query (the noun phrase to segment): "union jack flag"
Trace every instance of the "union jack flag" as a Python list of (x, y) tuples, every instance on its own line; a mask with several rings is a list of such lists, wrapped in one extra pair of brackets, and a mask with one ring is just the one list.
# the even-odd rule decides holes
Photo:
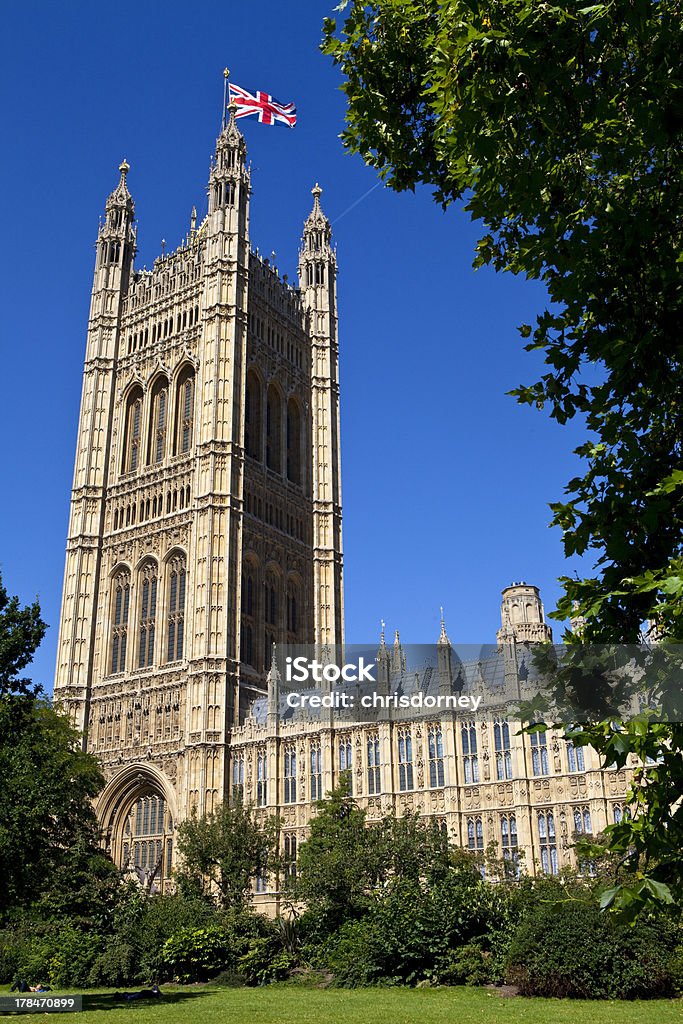
[(257, 114), (259, 122), (270, 125), (278, 121), (293, 127), (296, 123), (296, 106), (292, 103), (282, 104), (275, 100), (271, 95), (261, 91), (251, 92), (231, 83), (229, 83), (229, 99), (238, 106), (234, 117), (239, 118)]

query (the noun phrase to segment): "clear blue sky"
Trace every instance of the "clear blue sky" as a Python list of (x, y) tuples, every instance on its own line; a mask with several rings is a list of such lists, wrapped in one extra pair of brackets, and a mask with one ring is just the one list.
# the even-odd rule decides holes
[(578, 427), (560, 428), (539, 412), (517, 406), (505, 392), (539, 373), (539, 360), (525, 353), (515, 327), (540, 309), (544, 293), (534, 284), (470, 267), (478, 228), (456, 207), (442, 213), (426, 190), (399, 196), (380, 187), (345, 213), (376, 182), (375, 174), (341, 148), (344, 107), (338, 71), (318, 51), (322, 20), (334, 4), (312, 0), (298, 4), (120, 0), (116, 3), (26, 1), (4, 7), (1, 67), (5, 113), (2, 173), (3, 445), (0, 565), (7, 588), (27, 601), (38, 595), (50, 629), (34, 665), (34, 678), (52, 687), (86, 324), (98, 218), (124, 155), (131, 165), (128, 181), (136, 203), (140, 265), (152, 265), (163, 237), (173, 249), (187, 230), (192, 204), (205, 211), (208, 164), (220, 123), (223, 67), (229, 65), (234, 82), (298, 103), (299, 122), (295, 130), (242, 121), (252, 165), (251, 244), (276, 254), (280, 272), (295, 276), (298, 241), (317, 179), (338, 247), (339, 275), (347, 638), (364, 643), (377, 636), (380, 616), (412, 642), (431, 642), (438, 634), (439, 605), (444, 605), (450, 637), (458, 643), (491, 641), (499, 624), (499, 591), (512, 580), (525, 579), (539, 585), (549, 611), (558, 596), (556, 577), (566, 571), (558, 530), (548, 530), (548, 501), (560, 499), (564, 482), (574, 474)]

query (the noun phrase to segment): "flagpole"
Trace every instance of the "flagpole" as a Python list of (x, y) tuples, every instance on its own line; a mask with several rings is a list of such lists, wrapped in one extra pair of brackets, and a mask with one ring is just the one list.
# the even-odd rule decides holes
[(222, 115), (222, 129), (225, 129), (226, 125), (226, 119), (227, 97), (228, 87), (229, 69), (226, 67), (223, 72), (224, 82), (223, 104)]

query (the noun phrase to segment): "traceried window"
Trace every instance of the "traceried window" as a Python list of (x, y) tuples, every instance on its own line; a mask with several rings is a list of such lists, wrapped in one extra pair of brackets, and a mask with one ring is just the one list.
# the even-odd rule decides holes
[(111, 673), (119, 673), (125, 671), (126, 664), (128, 621), (130, 598), (130, 572), (126, 569), (121, 569), (113, 580), (111, 663)]
[(428, 734), (429, 778), (431, 788), (439, 788), (445, 785), (444, 769), (443, 744), (442, 730), (440, 726), (429, 727)]
[(292, 883), (296, 879), (297, 869), (297, 838), (295, 834), (289, 832), (284, 834), (284, 851), (283, 862), (285, 886)]
[(537, 817), (542, 870), (546, 873), (556, 875), (559, 871), (554, 815), (552, 811), (539, 811)]
[(467, 817), (467, 845), (469, 850), (476, 853), (482, 853), (484, 849), (483, 825), (481, 816)]
[(279, 393), (273, 385), (268, 388), (266, 408), (266, 464), (268, 468), (278, 473), (282, 473), (281, 443), (282, 427), (282, 401)]
[(378, 795), (381, 791), (381, 776), (380, 743), (378, 734), (372, 734), (367, 737), (368, 795)]
[(169, 878), (171, 874), (173, 850), (173, 822), (163, 797), (156, 793), (149, 793), (140, 798), (132, 805), (124, 827), (122, 850), (122, 866), (129, 869), (134, 868), (140, 880), (153, 891), (160, 888), (164, 878)]
[(496, 772), (498, 780), (507, 780), (512, 779), (512, 763), (510, 743), (510, 733), (508, 719), (495, 719), (494, 724), (494, 739), (496, 762)]
[(168, 416), (168, 382), (165, 378), (161, 378), (155, 383), (152, 393), (152, 411), (150, 427), (150, 435), (147, 461), (151, 464), (157, 464), (162, 462), (166, 453), (167, 424)]
[(399, 782), (399, 789), (402, 791), (412, 790), (414, 788), (413, 769), (413, 759), (412, 736), (410, 730), (403, 729), (399, 731), (398, 740)]
[(298, 635), (300, 602), (298, 585), (294, 580), (290, 580), (287, 585), (286, 603), (287, 627), (287, 639), (289, 643), (295, 643)]
[(511, 862), (514, 866), (514, 874), (518, 877), (519, 871), (518, 863), (519, 859), (518, 839), (516, 818), (515, 814), (503, 814), (500, 819), (501, 827), (501, 847), (504, 860)]
[(244, 796), (244, 753), (237, 753), (233, 756), (232, 767), (232, 798), (234, 803), (239, 803), (243, 802)]
[(261, 894), (267, 892), (267, 884), (268, 880), (267, 869), (265, 865), (260, 865), (257, 870), (255, 881), (255, 889), (256, 893)]
[(192, 445), (194, 410), (194, 386), (195, 382), (194, 373), (191, 368), (186, 368), (180, 376), (177, 390), (176, 411), (176, 438), (175, 451), (179, 454), (187, 454), (190, 450)]
[(261, 749), (257, 752), (256, 765), (256, 805), (262, 807), (267, 805), (267, 755), (265, 749)]
[(310, 780), (311, 800), (315, 801), (323, 799), (322, 784), (322, 753), (320, 744), (317, 740), (311, 743), (310, 752)]
[(535, 731), (530, 734), (530, 738), (532, 759), (532, 770), (534, 776), (544, 776), (549, 774), (549, 765), (547, 743), (547, 733), (544, 731)]
[(592, 822), (589, 808), (585, 806), (581, 807), (575, 807), (573, 811), (574, 832), (579, 835), (592, 835)]
[(258, 376), (252, 371), (247, 372), (245, 403), (245, 447), (247, 456), (259, 461), (262, 461), (262, 387)]
[(138, 667), (142, 668), (152, 666), (154, 658), (155, 628), (158, 579), (158, 571), (156, 562), (148, 561), (141, 570), (138, 579), (138, 584), (140, 597), (139, 620), (138, 653)]
[(284, 751), (284, 803), (292, 803), (296, 802), (297, 796), (297, 757), (294, 745), (288, 745)]
[(479, 771), (477, 747), (477, 737), (476, 726), (474, 722), (465, 722), (461, 727), (461, 737), (463, 753), (464, 780), (466, 784), (479, 783)]
[(628, 806), (625, 807), (620, 804), (613, 804), (613, 820), (615, 824), (630, 820), (631, 816), (630, 810)]
[(569, 772), (581, 772), (585, 771), (585, 761), (583, 747), (574, 745), (573, 741), (567, 741), (567, 754), (568, 768)]
[(135, 388), (128, 397), (126, 407), (124, 453), (122, 468), (123, 473), (131, 473), (137, 471), (140, 465), (140, 451), (142, 424), (143, 396), (141, 388)]
[(353, 788), (353, 752), (351, 739), (347, 736), (340, 739), (339, 744), (339, 769), (340, 773), (345, 773), (348, 780), (348, 793), (352, 796)]
[(182, 660), (184, 649), (184, 624), (186, 585), (186, 561), (184, 555), (177, 554), (170, 561), (168, 568), (168, 605), (167, 628), (167, 661), (170, 662)]

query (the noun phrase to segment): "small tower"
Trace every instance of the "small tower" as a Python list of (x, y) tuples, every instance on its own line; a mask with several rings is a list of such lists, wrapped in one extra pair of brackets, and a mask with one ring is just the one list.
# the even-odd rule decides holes
[(391, 673), (392, 677), (400, 677), (405, 673), (406, 667), (406, 659), (401, 645), (399, 631), (396, 629), (393, 646), (391, 653)]
[(84, 732), (88, 721), (90, 690), (93, 672), (94, 654), (92, 641), (103, 547), (102, 526), (107, 484), (108, 463), (116, 379), (116, 366), (120, 345), (122, 305), (129, 288), (135, 251), (134, 204), (127, 185), (128, 164), (124, 159), (119, 168), (120, 182), (106, 200), (104, 221), (98, 231), (94, 277), (92, 288), (70, 514), (55, 682), (56, 699), (67, 705), (77, 727)]
[(441, 626), (440, 635), (437, 644), (437, 656), (439, 687), (439, 694), (443, 696), (452, 694), (453, 673), (452, 660), (453, 654), (451, 644), (446, 632), (444, 616), (442, 607), (441, 612)]
[(331, 226), (320, 206), (321, 189), (317, 183), (312, 190), (314, 206), (304, 225), (298, 272), (302, 300), (309, 322), (312, 364), (313, 484), (313, 517), (315, 637), (318, 644), (343, 644), (343, 591), (342, 568), (340, 434), (339, 417), (339, 380), (336, 291), (337, 256), (331, 245)]
[(544, 611), (538, 588), (523, 581), (517, 583), (513, 583), (502, 591), (501, 617), (502, 627), (498, 632), (497, 637), (500, 646), (507, 637), (507, 633), (511, 630), (517, 643), (552, 643), (552, 630), (545, 622)]
[[(97, 258), (93, 289), (93, 299), (111, 291), (123, 292), (127, 290), (135, 254), (134, 203), (127, 185), (127, 176), (130, 166), (124, 158), (119, 168), (120, 178), (118, 185), (105, 202), (105, 221), (100, 225), (97, 242)], [(108, 308), (107, 304), (98, 304), (100, 313)], [(90, 312), (95, 313), (95, 305)]]

